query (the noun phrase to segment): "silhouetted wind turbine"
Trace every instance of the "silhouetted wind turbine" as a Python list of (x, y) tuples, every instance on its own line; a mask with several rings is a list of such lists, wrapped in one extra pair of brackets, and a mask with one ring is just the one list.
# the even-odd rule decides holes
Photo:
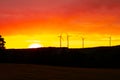
[[(81, 40), (82, 48), (84, 48), (85, 42), (85, 38), (81, 36), (81, 37), (82, 42)], [(80, 35), (82, 34), (80, 33), (79, 33)]]
[[(62, 36), (63, 34), (64, 33), (60, 34), (59, 39), (60, 37), (60, 47), (62, 47)], [(69, 38), (70, 36), (66, 33), (65, 33), (67, 36), (67, 46), (69, 49)]]
[(70, 37), (67, 33), (67, 46), (69, 49), (69, 37)]
[(84, 48), (84, 40), (85, 40), (82, 36), (82, 48)]
[(62, 46), (62, 35), (61, 33), (59, 37), (60, 39), (60, 49)]

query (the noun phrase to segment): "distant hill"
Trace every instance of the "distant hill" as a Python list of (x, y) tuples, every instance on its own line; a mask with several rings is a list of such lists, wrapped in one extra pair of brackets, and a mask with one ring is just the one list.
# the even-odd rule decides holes
[(80, 67), (88, 67), (105, 68), (120, 68), (120, 46), (114, 46), (112, 47), (98, 47), (90, 48), (76, 49), (61, 48), (51, 47), (45, 48), (29, 49), (11, 49), (1, 50), (0, 53), (0, 62), (3, 63), (22, 63), (39, 64), (43, 64), (59, 66), (63, 66)]

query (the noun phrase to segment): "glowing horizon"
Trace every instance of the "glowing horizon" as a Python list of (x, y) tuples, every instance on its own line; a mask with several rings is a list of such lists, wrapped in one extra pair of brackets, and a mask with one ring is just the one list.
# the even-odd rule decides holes
[[(46, 35), (42, 35), (32, 36), (34, 35), (30, 36), (21, 35), (15, 36), (5, 37), (5, 38), (6, 43), (7, 41), (6, 46), (7, 49), (12, 48), (27, 48), (30, 46), (28, 45), (35, 44), (39, 44), (43, 46), (41, 47), (60, 47), (60, 40), (59, 35), (54, 35), (52, 34), (48, 36)], [(85, 36), (81, 35), (77, 34), (78, 35), (74, 34), (70, 34), (69, 41), (69, 48), (83, 48), (82, 45), (83, 45), (82, 42), (82, 36), (84, 39), (84, 46), (85, 48), (89, 47), (93, 47), (106, 46), (110, 46), (109, 41), (110, 41), (109, 37), (110, 37), (109, 35), (105, 36), (107, 35), (103, 36), (99, 35), (83, 35)], [(111, 36), (111, 46), (119, 45), (120, 41), (120, 38), (117, 38), (120, 36)], [(67, 36), (65, 35), (63, 35), (62, 40), (62, 47), (67, 47)], [(18, 44), (19, 43), (21, 44)]]

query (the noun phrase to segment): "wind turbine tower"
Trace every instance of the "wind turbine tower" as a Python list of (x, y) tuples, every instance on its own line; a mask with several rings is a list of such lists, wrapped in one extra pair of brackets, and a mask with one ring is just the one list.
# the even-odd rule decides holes
[(61, 33), (59, 37), (60, 39), (60, 49), (62, 46), (62, 35)]
[(67, 33), (67, 46), (69, 49), (69, 37), (70, 37)]
[(84, 48), (84, 40), (85, 40), (82, 36), (82, 48)]

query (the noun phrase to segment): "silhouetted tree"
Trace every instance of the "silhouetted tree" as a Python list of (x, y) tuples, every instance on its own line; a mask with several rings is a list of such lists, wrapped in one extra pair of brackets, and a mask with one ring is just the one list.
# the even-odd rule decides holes
[(0, 50), (5, 49), (5, 45), (6, 41), (5, 43), (4, 38), (2, 38), (1, 34), (0, 37)]

